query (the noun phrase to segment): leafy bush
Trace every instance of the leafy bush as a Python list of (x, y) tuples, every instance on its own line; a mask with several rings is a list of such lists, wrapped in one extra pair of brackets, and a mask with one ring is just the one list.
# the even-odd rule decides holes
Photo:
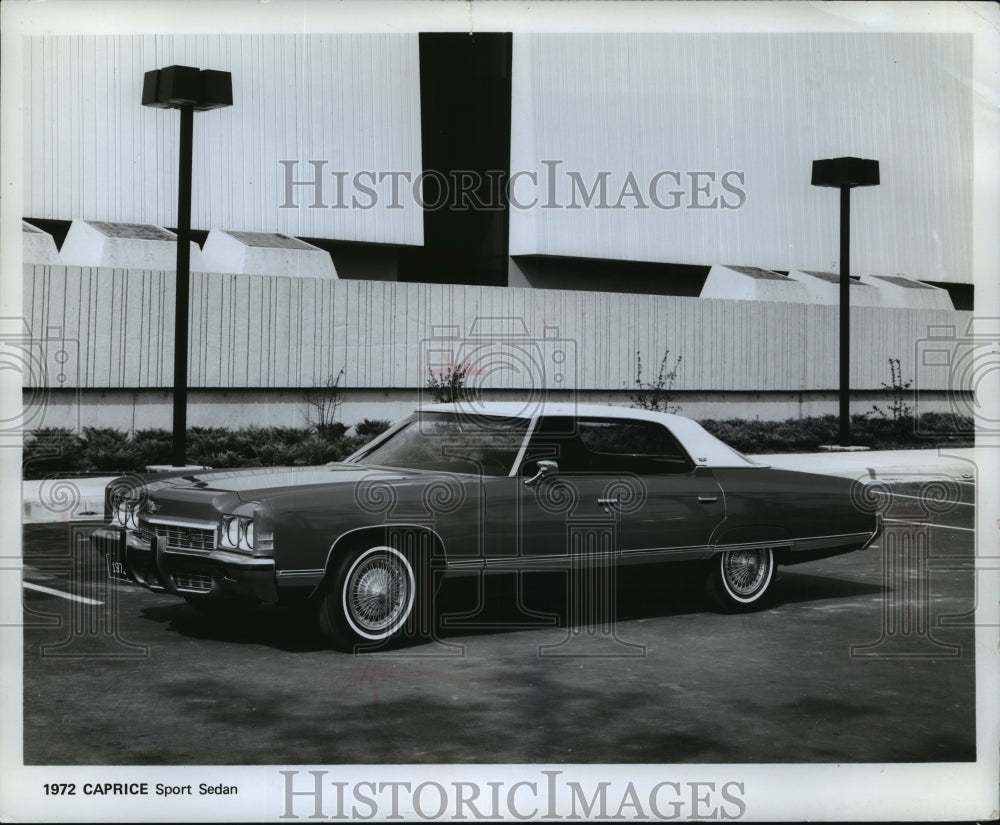
[[(712, 434), (743, 453), (817, 452), (822, 445), (837, 444), (839, 436), (839, 419), (832, 415), (780, 421), (769, 421), (734, 419), (700, 421), (701, 425)], [(954, 444), (973, 444), (972, 421), (966, 417), (937, 413), (926, 413), (917, 420), (903, 421), (871, 417), (865, 414), (851, 416), (851, 439), (853, 444), (874, 449), (929, 448), (941, 443)]]
[(469, 390), (466, 386), (466, 380), (469, 370), (469, 365), (464, 362), (456, 366), (451, 366), (435, 375), (429, 366), (426, 387), (435, 403), (452, 403), (469, 399)]
[[(193, 427), (188, 430), (187, 457), (190, 463), (217, 468), (294, 465), (317, 465), (347, 457), (385, 429), (390, 422), (366, 419), (355, 426), (356, 435), (347, 436), (343, 427), (329, 436), (309, 428), (253, 427), (234, 430), (218, 427), (205, 428)], [(85, 428), (80, 434), (69, 429), (43, 428), (25, 436), (22, 470), (26, 479), (86, 473), (107, 474), (144, 470), (147, 465), (171, 463), (172, 434), (163, 429), (140, 430), (131, 435), (108, 428)], [(779, 421), (731, 419), (701, 421), (707, 430), (740, 451), (748, 453), (816, 452), (821, 446), (838, 442), (838, 420), (834, 415)], [(961, 445), (972, 444), (973, 421), (951, 413), (926, 413), (914, 421), (900, 422), (868, 415), (852, 416), (852, 443), (879, 449), (934, 447), (939, 444)]]
[(358, 437), (364, 438), (367, 440), (371, 440), (385, 431), (392, 425), (389, 419), (364, 419), (363, 421), (355, 425), (355, 431)]
[(69, 429), (59, 428), (41, 428), (33, 432), (25, 434), (22, 457), (23, 470), (26, 478), (43, 478), (55, 472), (80, 472), (84, 470), (84, 455), (85, 443), (79, 434)]
[(888, 358), (891, 383), (881, 382), (883, 388), (891, 393), (891, 399), (886, 408), (873, 404), (870, 415), (891, 421), (896, 424), (898, 429), (911, 423), (914, 411), (912, 407), (905, 402), (913, 382), (912, 380), (903, 380), (899, 358)]
[(170, 431), (159, 429), (149, 429), (134, 432), (131, 440), (138, 454), (139, 460), (142, 466), (169, 463), (172, 459), (172, 451), (173, 437)]
[(682, 357), (677, 355), (672, 368), (668, 367), (670, 350), (666, 348), (663, 354), (656, 377), (652, 381), (646, 382), (642, 379), (643, 370), (641, 352), (636, 352), (636, 366), (635, 391), (628, 396), (634, 407), (658, 412), (675, 413), (680, 412), (680, 405), (674, 402), (673, 390)]
[[(331, 374), (320, 386), (308, 389), (305, 394), (305, 398), (307, 406), (306, 419), (312, 429), (319, 434), (330, 437), (336, 437), (342, 434), (347, 427), (336, 420), (338, 410), (343, 401), (343, 391), (339, 384), (345, 373), (342, 368), (336, 375)], [(338, 432), (339, 427), (343, 429)]]

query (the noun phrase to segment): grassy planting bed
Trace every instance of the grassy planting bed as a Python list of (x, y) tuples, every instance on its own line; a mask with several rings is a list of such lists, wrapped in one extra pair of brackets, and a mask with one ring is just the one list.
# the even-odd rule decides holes
[[(269, 427), (236, 429), (191, 427), (188, 431), (187, 456), (188, 463), (218, 468), (257, 466), (312, 465), (343, 459), (386, 429), (390, 422), (366, 420), (351, 428), (336, 422), (320, 428), (287, 428)], [(53, 428), (41, 429), (25, 435), (23, 459), (24, 478), (37, 479), (55, 476), (108, 475), (125, 472), (143, 472), (148, 465), (171, 463), (171, 433), (166, 430), (140, 430), (130, 434), (116, 429), (88, 427), (78, 431)], [(730, 419), (701, 421), (704, 428), (743, 453), (816, 452), (821, 446), (838, 443), (838, 419), (833, 415), (780, 421)], [(932, 448), (942, 446), (972, 446), (972, 420), (948, 414), (928, 413), (919, 417), (899, 420), (861, 415), (851, 418), (852, 443), (876, 449)]]

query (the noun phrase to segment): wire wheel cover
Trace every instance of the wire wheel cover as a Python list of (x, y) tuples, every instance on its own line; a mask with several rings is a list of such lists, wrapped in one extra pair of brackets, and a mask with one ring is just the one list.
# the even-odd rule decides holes
[(376, 633), (391, 628), (410, 605), (412, 582), (408, 571), (397, 557), (385, 553), (380, 553), (367, 557), (353, 569), (346, 585), (345, 596), (347, 608), (352, 619), (362, 630)]
[(753, 595), (768, 579), (771, 564), (769, 556), (766, 551), (754, 550), (742, 550), (727, 552), (722, 563), (722, 571), (727, 587), (738, 597), (748, 597)]

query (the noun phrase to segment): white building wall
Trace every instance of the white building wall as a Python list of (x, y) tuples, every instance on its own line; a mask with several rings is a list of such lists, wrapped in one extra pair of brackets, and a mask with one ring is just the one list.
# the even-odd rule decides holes
[[(363, 390), (424, 387), (429, 366), (470, 360), (475, 369), (469, 382), (526, 393), (551, 390), (624, 391), (635, 387), (637, 353), (641, 353), (646, 381), (654, 377), (665, 349), (682, 358), (675, 387), (680, 392), (788, 393), (822, 391), (838, 387), (838, 307), (830, 305), (729, 300), (555, 290), (191, 273), (190, 387), (279, 389), (317, 386), (344, 369), (341, 386)], [(140, 389), (172, 386), (174, 279), (171, 272), (26, 265), (23, 302), (31, 330), (71, 342), (67, 350), (78, 354), (56, 374), (28, 373), (26, 387)], [(920, 342), (950, 324), (958, 340), (966, 334), (971, 312), (857, 307), (851, 312), (852, 389), (881, 391), (889, 378), (888, 358), (899, 358), (903, 378), (918, 378)], [(951, 373), (938, 370), (923, 390), (973, 389), (950, 386)], [(972, 381), (967, 370), (955, 380)]]
[[(232, 72), (234, 106), (195, 114), (192, 221), (194, 228), (287, 233), (296, 236), (404, 244), (422, 244), (422, 213), (415, 205), (411, 187), (400, 186), (397, 206), (384, 196), (371, 208), (336, 208), (335, 171), (346, 171), (349, 185), (357, 172), (407, 172), (415, 179), (421, 168), (418, 34), (398, 34), (75, 36), (25, 37), (25, 217), (99, 220), (176, 226), (179, 113), (140, 106), (144, 72), (177, 64)], [(294, 180), (314, 180), (312, 161), (323, 161), (323, 208), (311, 208), (316, 200), (313, 186), (296, 186), (287, 201), (286, 168), (291, 168)], [(350, 186), (346, 200), (357, 194), (362, 205), (371, 200)]]
[[(524, 172), (515, 182), (515, 201), (535, 206), (511, 209), (511, 254), (543, 254), (711, 265), (719, 260), (779, 270), (838, 270), (838, 192), (810, 186), (812, 160), (843, 156), (879, 159), (882, 185), (852, 192), (852, 268), (862, 272), (898, 272), (923, 280), (971, 283), (972, 111), (972, 35), (895, 33), (567, 34), (514, 33), (511, 173)], [(588, 189), (606, 172), (607, 207), (615, 206), (633, 173), (646, 208), (628, 191), (617, 208), (584, 207), (579, 194), (573, 209), (572, 171)], [(648, 195), (654, 179), (656, 195), (665, 208), (658, 208)]]

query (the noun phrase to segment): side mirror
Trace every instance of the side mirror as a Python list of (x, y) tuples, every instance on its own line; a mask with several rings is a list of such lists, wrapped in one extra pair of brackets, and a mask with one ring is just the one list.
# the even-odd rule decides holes
[(557, 462), (550, 460), (539, 460), (537, 463), (537, 471), (535, 475), (525, 480), (524, 482), (526, 486), (532, 486), (540, 480), (551, 475), (555, 475), (558, 471), (558, 466)]

